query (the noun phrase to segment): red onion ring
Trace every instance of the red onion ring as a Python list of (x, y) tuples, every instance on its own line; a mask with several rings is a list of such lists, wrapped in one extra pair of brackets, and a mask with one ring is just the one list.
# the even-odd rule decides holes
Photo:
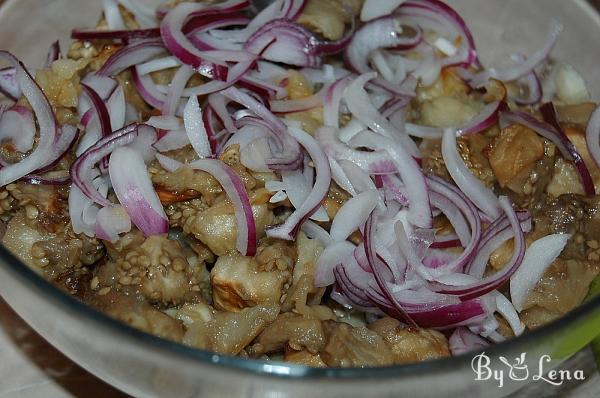
[(368, 73), (360, 76), (350, 83), (346, 89), (343, 97), (348, 108), (353, 116), (370, 128), (371, 130), (400, 144), (398, 147), (407, 152), (412, 156), (416, 158), (420, 158), (420, 152), (414, 141), (407, 135), (403, 132), (398, 131), (385, 117), (383, 117), (373, 105), (367, 93), (364, 89), (365, 84), (377, 75), (374, 73)]
[(305, 148), (312, 160), (314, 164), (316, 172), (316, 179), (312, 190), (302, 205), (294, 211), (282, 225), (267, 230), (267, 236), (287, 240), (294, 240), (302, 225), (308, 218), (318, 210), (327, 194), (331, 180), (331, 172), (328, 159), (325, 153), (316, 140), (307, 133), (294, 126), (290, 126), (288, 130), (289, 134)]
[(79, 156), (71, 166), (70, 173), (74, 183), (88, 198), (103, 206), (110, 206), (111, 202), (98, 193), (97, 189), (93, 186), (91, 178), (91, 169), (106, 156), (110, 155), (116, 148), (127, 145), (133, 142), (140, 133), (147, 133), (151, 129), (154, 133), (154, 129), (144, 125), (134, 123), (114, 132), (110, 135), (101, 139), (96, 143), (87, 149), (83, 154)]
[(460, 355), (476, 351), (481, 351), (489, 346), (489, 342), (477, 335), (473, 333), (466, 327), (458, 327), (452, 334), (449, 339), (449, 348), (453, 356)]
[(97, 74), (101, 76), (115, 76), (127, 69), (131, 67), (148, 61), (156, 56), (161, 54), (166, 51), (165, 47), (162, 41), (158, 39), (149, 39), (151, 40), (136, 41), (123, 47), (112, 55), (98, 71)]
[(208, 135), (203, 122), (203, 117), (197, 97), (193, 96), (189, 98), (189, 100), (184, 109), (184, 125), (189, 141), (196, 152), (201, 158), (211, 157), (213, 155)]
[(513, 209), (509, 199), (506, 197), (500, 197), (499, 202), (507, 217), (514, 232), (514, 248), (513, 255), (503, 269), (496, 273), (472, 284), (462, 286), (434, 285), (433, 289), (441, 293), (459, 296), (463, 301), (479, 297), (496, 289), (506, 282), (516, 271), (521, 264), (525, 254), (526, 244), (525, 237), (516, 213)]
[(365, 131), (355, 136), (351, 141), (356, 145), (361, 146), (380, 151), (387, 151), (406, 188), (407, 195), (410, 203), (409, 210), (409, 221), (420, 228), (431, 228), (432, 224), (432, 215), (425, 177), (417, 161), (398, 143), (387, 137)]
[(367, 23), (357, 30), (345, 50), (345, 60), (349, 67), (356, 73), (366, 73), (372, 71), (368, 64), (368, 60), (371, 53), (375, 50), (381, 48), (388, 48), (401, 46), (404, 48), (412, 48), (417, 46), (422, 40), (422, 32), (419, 28), (414, 30), (418, 33), (412, 37), (407, 37), (401, 36), (402, 29), (400, 23), (401, 19), (396, 16), (386, 16), (374, 20)]
[[(527, 95), (525, 96), (517, 95), (519, 96), (509, 97), (518, 104), (523, 105), (533, 105), (539, 103), (543, 97), (543, 90), (541, 81), (535, 69), (517, 81), (520, 85), (520, 90), (525, 91)], [(525, 62), (526, 59), (524, 55), (519, 53), (513, 54), (512, 58), (519, 63)]]
[(263, 59), (275, 62), (284, 62), (288, 64), (305, 67), (320, 67), (321, 61), (318, 44), (311, 32), (297, 24), (287, 20), (274, 20), (261, 27), (248, 39), (244, 45), (244, 50), (259, 55)]
[(109, 173), (114, 192), (123, 207), (133, 222), (145, 236), (166, 234), (169, 229), (169, 223), (159, 198), (153, 187), (152, 183), (142, 156), (137, 150), (126, 147), (117, 147), (112, 152), (109, 163)]
[(182, 31), (186, 22), (191, 18), (214, 12), (221, 12), (225, 13), (242, 9), (248, 6), (248, 2), (244, 0), (229, 0), (216, 5), (208, 6), (203, 4), (187, 3), (180, 3), (167, 13), (160, 25), (161, 31), (161, 36), (165, 45), (173, 55), (177, 57), (181, 62), (190, 66), (203, 76), (219, 80), (227, 80), (228, 66), (219, 59), (210, 56), (204, 51), (198, 50)]
[(361, 151), (351, 148), (340, 140), (337, 134), (339, 130), (329, 127), (321, 127), (316, 131), (315, 136), (325, 152), (329, 157), (338, 160), (347, 160), (352, 162), (372, 174), (395, 174), (397, 170), (390, 155), (385, 150), (371, 151)]
[(557, 131), (570, 155), (570, 159), (575, 165), (581, 178), (586, 195), (591, 196), (595, 195), (595, 188), (594, 183), (588, 168), (576, 147), (567, 136), (560, 124), (557, 112), (552, 102), (541, 105), (540, 109), (545, 121), (551, 125)]
[(489, 189), (476, 177), (472, 173), (465, 164), (457, 149), (456, 130), (452, 129), (446, 129), (443, 134), (442, 147), (442, 155), (447, 168), (452, 178), (458, 186), (473, 202), (482, 211), (493, 220), (497, 219), (501, 214), (496, 195)]
[(17, 163), (6, 166), (0, 169), (0, 186), (6, 185), (19, 179), (28, 174), (46, 166), (54, 161), (56, 157), (61, 156), (62, 152), (58, 154), (55, 146), (61, 136), (54, 113), (50, 104), (44, 93), (20, 61), (10, 53), (5, 51), (0, 51), (0, 58), (4, 59), (11, 63), (15, 69), (15, 78), (19, 88), (31, 106), (36, 117), (39, 128), (39, 137), (37, 145), (33, 152), (26, 158)]
[(45, 68), (50, 68), (53, 62), (57, 60), (62, 57), (60, 46), (60, 44), (58, 40), (57, 40), (51, 44), (48, 50), (48, 51), (45, 64)]
[(545, 44), (539, 49), (528, 57), (525, 61), (517, 65), (501, 69), (495, 68), (488, 69), (475, 75), (469, 83), (474, 87), (483, 87), (487, 81), (492, 78), (505, 82), (515, 81), (533, 72), (536, 67), (546, 60), (557, 41), (559, 36), (563, 29), (563, 26), (555, 22), (552, 26)]
[(221, 92), (222, 95), (244, 106), (259, 117), (264, 120), (268, 131), (271, 135), (277, 148), (272, 159), (266, 159), (267, 165), (274, 170), (298, 169), (302, 163), (302, 153), (299, 148), (298, 142), (290, 137), (287, 128), (283, 122), (269, 111), (265, 106), (249, 95), (234, 87), (229, 87)]
[(552, 234), (544, 237), (533, 242), (527, 249), (521, 267), (510, 277), (510, 288), (511, 300), (515, 308), (519, 312), (523, 310), (526, 300), (533, 289), (542, 277), (547, 268), (550, 266), (563, 250), (571, 236), (564, 234)]
[(443, 60), (442, 66), (452, 66), (456, 65), (481, 67), (480, 61), (479, 61), (473, 36), (466, 23), (460, 15), (451, 7), (439, 0), (422, 0), (418, 2), (414, 1), (409, 1), (401, 5), (398, 10), (402, 15), (407, 14), (414, 17), (418, 16), (432, 19), (443, 25), (448, 24), (452, 25), (461, 37), (463, 46), (455, 56), (449, 57)]
[(227, 194), (234, 207), (237, 221), (237, 229), (236, 248), (243, 256), (254, 256), (256, 252), (257, 238), (256, 227), (252, 209), (244, 184), (240, 177), (228, 166), (220, 160), (212, 159), (200, 159), (188, 165), (195, 169), (204, 171), (212, 175), (220, 183)]

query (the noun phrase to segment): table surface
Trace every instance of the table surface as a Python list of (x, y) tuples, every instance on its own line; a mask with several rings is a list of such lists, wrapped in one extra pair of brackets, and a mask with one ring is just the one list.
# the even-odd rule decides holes
[[(46, 398), (124, 398), (128, 396), (96, 378), (71, 361), (53, 347), (34, 331), (0, 298), (0, 398), (36, 398), (42, 396)], [(587, 349), (568, 361), (573, 368), (584, 369), (586, 376), (586, 381), (580, 384), (568, 383), (559, 388), (551, 388), (544, 384), (534, 384), (515, 394), (514, 397), (533, 396), (539, 398), (552, 397), (595, 398), (600, 396), (600, 375), (595, 367), (591, 354)], [(600, 8), (600, 0), (590, 0), (590, 2)]]

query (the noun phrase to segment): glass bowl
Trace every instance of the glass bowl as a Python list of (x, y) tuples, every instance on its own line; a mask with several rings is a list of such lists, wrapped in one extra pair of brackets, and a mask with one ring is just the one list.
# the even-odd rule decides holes
[[(551, 357), (550, 363), (543, 362), (544, 371), (556, 366), (589, 343), (600, 331), (600, 297), (581, 306), (559, 320), (519, 338), (489, 347), (486, 352), (492, 370), (504, 370), (504, 385), (500, 389), (498, 380), (478, 380), (472, 368), (474, 354), (410, 365), (368, 369), (317, 369), (271, 361), (248, 360), (218, 355), (164, 340), (131, 328), (109, 318), (56, 289), (0, 246), (0, 294), (36, 331), (72, 360), (103, 380), (131, 395), (142, 397), (303, 397), (322, 396), (356, 397), (437, 396), (504, 396), (522, 387), (539, 371), (540, 358)], [(485, 64), (500, 62), (512, 51), (531, 52), (542, 43), (552, 19), (559, 19), (566, 27), (553, 54), (556, 58), (570, 62), (577, 67), (588, 82), (594, 98), (600, 98), (600, 55), (596, 51), (600, 28), (600, 18), (592, 6), (581, 0), (455, 0), (449, 2), (463, 15), (474, 33)], [(65, 49), (71, 27), (92, 25), (99, 15), (101, 2), (97, 0), (8, 0), (0, 9), (0, 48), (11, 51), (31, 66), (42, 65), (49, 44), (59, 37)], [(524, 381), (512, 380), (499, 357), (517, 358), (526, 353), (523, 366), (529, 366), (530, 376)]]

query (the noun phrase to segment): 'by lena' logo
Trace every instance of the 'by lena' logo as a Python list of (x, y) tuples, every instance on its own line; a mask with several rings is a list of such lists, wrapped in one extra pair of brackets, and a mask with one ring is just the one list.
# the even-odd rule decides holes
[(493, 366), (491, 358), (483, 352), (473, 358), (471, 365), (477, 381), (497, 380), (499, 389), (504, 386), (506, 378), (514, 381), (541, 380), (555, 386), (559, 386), (568, 380), (575, 380), (582, 381), (586, 379), (582, 370), (553, 370), (547, 371), (543, 368), (551, 362), (551, 357), (548, 355), (541, 356), (537, 364), (537, 369), (531, 369), (526, 362), (526, 353), (523, 353), (518, 357), (511, 361), (500, 355), (498, 366)]

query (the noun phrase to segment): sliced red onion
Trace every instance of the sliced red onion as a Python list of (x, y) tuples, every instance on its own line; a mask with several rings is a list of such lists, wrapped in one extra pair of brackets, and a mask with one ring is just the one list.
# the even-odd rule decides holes
[(432, 224), (432, 216), (425, 177), (418, 164), (401, 145), (389, 138), (364, 131), (353, 138), (353, 144), (381, 151), (387, 151), (405, 186), (408, 198), (410, 203), (409, 210), (409, 221), (420, 228), (431, 228)]
[(197, 16), (201, 16), (207, 13), (218, 12), (228, 12), (244, 8), (248, 5), (248, 1), (230, 0), (215, 5), (207, 6), (203, 4), (189, 3), (181, 3), (176, 6), (165, 16), (160, 25), (161, 31), (161, 36), (165, 45), (174, 56), (178, 58), (181, 62), (190, 66), (203, 76), (219, 80), (226, 80), (228, 67), (225, 63), (218, 59), (207, 55), (205, 51), (202, 51), (195, 47), (182, 31), (186, 22), (191, 18)]
[(100, 209), (98, 213), (95, 230), (95, 235), (100, 239), (115, 243), (119, 240), (119, 234), (129, 232), (131, 229), (131, 220), (124, 208), (121, 206), (110, 206)]
[(173, 173), (177, 171), (180, 167), (183, 167), (187, 165), (167, 156), (166, 156), (159, 153), (157, 155), (156, 153), (156, 158), (160, 165), (167, 171), (171, 173)]
[(193, 96), (189, 98), (189, 99), (184, 111), (184, 124), (187, 135), (192, 146), (200, 158), (205, 158), (210, 157), (213, 155), (207, 133), (203, 121), (202, 112), (197, 97)]
[(591, 196), (595, 195), (595, 189), (594, 182), (588, 168), (575, 145), (570, 140), (567, 136), (560, 123), (557, 111), (553, 103), (552, 102), (541, 105), (540, 109), (545, 121), (553, 127), (558, 133), (571, 158), (566, 159), (573, 161), (574, 164), (580, 176), (586, 195)]
[(505, 128), (512, 124), (520, 124), (534, 131), (543, 137), (555, 144), (563, 156), (568, 160), (573, 161), (576, 156), (580, 156), (579, 154), (575, 155), (572, 152), (574, 148), (573, 144), (569, 142), (567, 137), (563, 135), (552, 126), (544, 122), (539, 120), (527, 113), (519, 111), (508, 111), (500, 113), (500, 127)]
[(515, 81), (529, 74), (538, 66), (547, 59), (550, 53), (557, 41), (559, 36), (563, 29), (561, 24), (554, 22), (545, 44), (539, 49), (528, 57), (525, 61), (517, 65), (505, 68), (494, 68), (488, 69), (474, 76), (470, 83), (474, 87), (481, 87), (485, 85), (488, 80), (492, 78), (505, 82)]
[(371, 151), (360, 151), (352, 148), (341, 141), (337, 135), (338, 130), (330, 127), (322, 127), (316, 131), (315, 135), (323, 149), (329, 157), (338, 160), (347, 160), (356, 164), (371, 174), (385, 174), (396, 173), (397, 170), (391, 157), (386, 151), (382, 150), (370, 152)]
[(500, 205), (506, 214), (514, 231), (514, 248), (513, 255), (509, 261), (502, 270), (475, 283), (459, 286), (452, 286), (446, 285), (434, 286), (435, 290), (441, 293), (459, 296), (463, 301), (479, 297), (496, 289), (505, 283), (516, 271), (520, 266), (525, 254), (526, 244), (524, 234), (517, 215), (513, 209), (509, 199), (506, 197), (500, 197), (499, 201)]
[(150, 39), (148, 40), (136, 41), (123, 47), (109, 58), (97, 73), (99, 76), (115, 76), (132, 66), (133, 66), (146, 62), (155, 57), (162, 54), (166, 51), (164, 44), (160, 39)]
[(598, 167), (600, 167), (600, 106), (592, 113), (586, 129), (586, 142), (588, 150), (593, 159)]
[(15, 69), (15, 78), (19, 88), (31, 106), (36, 117), (39, 128), (39, 137), (37, 145), (33, 152), (27, 157), (19, 162), (3, 167), (0, 171), (0, 187), (15, 181), (28, 174), (46, 166), (54, 160), (57, 156), (57, 149), (55, 145), (60, 138), (59, 129), (51, 106), (48, 100), (40, 88), (21, 62), (11, 54), (5, 51), (0, 51), (0, 58), (4, 59), (11, 63)]
[(502, 315), (508, 323), (511, 328), (516, 336), (522, 335), (525, 330), (525, 326), (521, 321), (516, 310), (510, 300), (508, 300), (506, 296), (496, 291), (491, 293), (494, 298), (495, 296), (496, 311)]
[[(543, 90), (541, 81), (534, 68), (530, 73), (526, 75), (517, 81), (519, 85), (519, 89), (521, 92), (525, 91), (526, 96), (520, 95), (509, 97), (518, 104), (523, 105), (533, 105), (539, 103), (543, 97)], [(522, 63), (526, 61), (526, 57), (519, 53), (512, 55), (513, 60), (519, 63)]]
[(149, 29), (113, 29), (109, 30), (91, 29), (73, 29), (71, 32), (71, 39), (86, 41), (97, 40), (131, 40), (150, 39), (160, 37), (160, 29), (156, 28), (151, 28)]
[[(94, 90), (101, 98), (105, 103), (111, 97), (119, 86), (117, 80), (111, 77), (104, 76), (93, 73), (90, 73), (82, 79), (81, 83), (85, 84)], [(81, 117), (81, 122), (84, 126), (84, 127), (88, 125), (93, 114), (94, 113), (90, 110), (92, 105), (86, 95), (80, 95), (77, 107), (78, 112)]]
[(53, 62), (59, 59), (61, 56), (60, 42), (57, 40), (51, 44), (48, 51), (46, 60), (44, 68), (50, 68)]
[[(476, 134), (485, 130), (491, 127), (497, 123), (500, 113), (508, 108), (505, 102), (495, 101), (494, 102), (487, 104), (480, 113), (468, 122), (456, 128), (461, 136)], [(404, 126), (407, 134), (411, 136), (428, 139), (441, 139), (443, 136), (443, 130), (445, 129), (435, 127), (423, 126), (410, 123), (406, 123)]]
[(339, 121), (340, 107), (343, 96), (346, 89), (352, 80), (348, 75), (339, 79), (332, 84), (327, 91), (324, 101), (324, 126), (339, 128)]
[(480, 63), (478, 58), (474, 40), (471, 32), (462, 17), (452, 8), (443, 2), (438, 0), (422, 0), (420, 1), (408, 1), (401, 5), (398, 11), (401, 15), (406, 15), (410, 19), (418, 21), (423, 29), (428, 28), (439, 33), (450, 31), (454, 31), (458, 37), (453, 37), (454, 40), (460, 38), (461, 46), (456, 53), (443, 59), (442, 66), (452, 66), (456, 65), (480, 67)]
[(334, 243), (327, 231), (317, 224), (309, 220), (307, 220), (302, 226), (301, 230), (311, 239), (318, 239), (324, 246), (328, 246)]
[(291, 100), (271, 100), (269, 103), (271, 111), (275, 113), (289, 113), (306, 111), (323, 105), (323, 96), (321, 93), (317, 93), (310, 96), (304, 98)]
[(181, 62), (177, 58), (173, 56), (164, 57), (148, 61), (144, 63), (137, 65), (136, 68), (140, 75), (145, 75), (150, 73), (181, 66)]
[(238, 32), (237, 41), (244, 42), (259, 29), (272, 21), (280, 19), (285, 19), (293, 21), (300, 15), (306, 4), (306, 0), (276, 0), (262, 10), (248, 25), (244, 30)]
[(321, 54), (330, 54), (340, 52), (346, 45), (350, 41), (354, 28), (353, 26), (347, 35), (338, 41), (328, 43), (319, 41), (310, 31), (288, 19), (274, 19), (264, 25), (253, 33), (244, 44), (244, 49), (258, 55), (259, 53), (261, 58), (276, 62), (282, 62), (288, 64), (313, 68), (321, 65)]
[(171, 83), (164, 104), (163, 102), (162, 113), (165, 116), (170, 116), (175, 115), (177, 107), (179, 106), (179, 102), (187, 83), (194, 73), (193, 69), (187, 65), (182, 65), (175, 74)]
[[(229, 69), (227, 79), (224, 81), (214, 80), (198, 86), (187, 88), (182, 92), (183, 96), (202, 96), (223, 90), (243, 80), (249, 82), (244, 77), (254, 65), (257, 58), (249, 54), (240, 52), (241, 56), (237, 57), (232, 57), (231, 59), (237, 63)], [(225, 61), (230, 62), (230, 59), (224, 58)]]
[(267, 126), (267, 130), (273, 138), (274, 144), (274, 157), (265, 160), (271, 169), (276, 170), (296, 169), (301, 166), (302, 154), (298, 145), (298, 142), (290, 137), (286, 125), (276, 116), (269, 111), (265, 106), (249, 95), (234, 87), (230, 87), (221, 92), (222, 95), (246, 107), (257, 116), (261, 118)]
[(94, 113), (99, 124), (99, 137), (105, 137), (111, 134), (113, 130), (111, 124), (110, 114), (109, 113), (105, 103), (100, 96), (95, 90), (83, 83), (81, 83), (82, 90), (88, 98), (92, 106)]
[(156, 130), (152, 127), (145, 124), (138, 125), (138, 133), (132, 142), (127, 145), (128, 147), (133, 149), (140, 153), (145, 163), (148, 164), (152, 162), (155, 158), (156, 154), (156, 150), (154, 146), (158, 139), (158, 134)]
[(376, 190), (369, 190), (363, 192), (348, 200), (339, 210), (336, 216), (333, 220), (330, 232), (332, 239), (339, 241), (344, 241), (355, 231), (366, 222), (369, 216), (381, 200), (379, 194)]
[(417, 45), (421, 42), (422, 38), (420, 29), (414, 29), (418, 33), (411, 37), (402, 36), (403, 30), (401, 22), (403, 20), (395, 16), (387, 16), (368, 22), (356, 31), (345, 52), (345, 57), (347, 62), (353, 71), (357, 73), (366, 73), (371, 71), (368, 62), (370, 54), (375, 50), (381, 48), (387, 48), (400, 46), (407, 47), (412, 47)]
[(17, 81), (16, 76), (16, 67), (8, 67), (0, 69), (0, 93), (5, 95), (12, 100), (17, 101), (21, 96), (21, 90)]
[(344, 96), (345, 103), (352, 114), (363, 123), (375, 132), (392, 140), (399, 143), (403, 151), (407, 151), (412, 156), (416, 158), (420, 158), (420, 152), (415, 143), (409, 136), (402, 132), (396, 130), (394, 126), (384, 117), (378, 111), (372, 104), (367, 93), (364, 89), (365, 84), (377, 75), (374, 73), (368, 73), (360, 76), (350, 83), (346, 89)]
[(381, 188), (385, 188), (387, 194), (386, 198), (389, 197), (388, 191), (392, 196), (393, 200), (394, 200), (403, 206), (409, 206), (409, 201), (406, 190), (399, 177), (391, 174), (389, 175), (377, 176), (378, 184), (381, 184)]
[(29, 184), (34, 185), (65, 185), (70, 184), (71, 180), (70, 176), (67, 171), (56, 171), (54, 172), (49, 172), (45, 174), (37, 175), (39, 174), (31, 174), (24, 177), (20, 180)]
[(119, 147), (112, 152), (109, 163), (109, 175), (115, 194), (132, 221), (142, 232), (146, 236), (166, 234), (169, 228), (168, 220), (158, 196), (154, 189), (143, 158), (139, 152), (134, 149), (126, 147)]
[[(481, 221), (476, 208), (470, 200), (457, 188), (440, 178), (436, 177), (428, 177), (428, 185), (431, 190), (430, 197), (432, 204), (440, 209), (451, 222), (455, 230), (461, 233), (461, 240), (468, 241), (464, 245), (464, 250), (461, 255), (441, 267), (437, 267), (434, 274), (438, 275), (450, 272), (463, 272), (467, 266), (477, 254), (482, 235)], [(456, 208), (461, 212), (467, 222), (470, 233), (462, 226), (462, 221), (458, 215), (452, 215)]]
[(510, 278), (510, 290), (512, 302), (515, 307), (519, 312), (523, 310), (527, 298), (540, 279), (548, 268), (560, 254), (563, 250), (571, 236), (567, 234), (554, 234), (543, 237), (537, 240), (530, 245), (526, 252), (520, 267)]
[(220, 183), (234, 207), (237, 221), (237, 229), (236, 248), (243, 256), (254, 256), (256, 252), (257, 238), (256, 227), (252, 209), (244, 184), (240, 177), (228, 166), (220, 160), (212, 159), (200, 159), (188, 165), (195, 169), (201, 170), (210, 174)]
[(291, 214), (282, 225), (267, 230), (267, 236), (287, 240), (294, 240), (303, 223), (320, 207), (329, 190), (329, 186), (331, 181), (331, 172), (327, 156), (316, 140), (307, 133), (294, 126), (289, 126), (288, 133), (304, 147), (313, 161), (316, 171), (316, 177), (315, 184), (311, 192), (302, 205)]
[(60, 129), (60, 133), (53, 146), (53, 151), (49, 155), (44, 166), (32, 172), (38, 175), (49, 171), (55, 168), (58, 163), (69, 153), (71, 152), (79, 137), (80, 132), (76, 127), (69, 125), (63, 125)]
[(478, 115), (469, 122), (459, 127), (460, 132), (459, 134), (464, 136), (469, 135), (476, 134), (485, 130), (496, 124), (498, 120), (498, 115), (501, 110), (507, 109), (507, 104), (499, 100), (486, 105)]
[[(314, 169), (308, 164), (308, 160), (305, 158), (305, 164), (304, 171), (300, 169), (299, 170), (287, 171), (285, 170), (281, 171), (282, 181), (283, 188), (287, 197), (296, 209), (300, 208), (308, 197), (313, 187)], [(320, 222), (328, 222), (329, 218), (324, 208), (321, 205), (310, 217), (310, 219)]]
[[(233, 133), (237, 132), (237, 128), (234, 124), (227, 106), (232, 100), (221, 93), (212, 93), (208, 98), (209, 108), (215, 113), (222, 124), (228, 132)], [(245, 93), (237, 92), (236, 93), (245, 99), (248, 105), (252, 105), (258, 108), (261, 104), (260, 103), (256, 104), (252, 97), (246, 97), (242, 95)], [(269, 109), (264, 109), (266, 115)], [(269, 118), (269, 122), (273, 122), (273, 120)], [(281, 125), (277, 125), (277, 127), (281, 127)]]
[[(251, 20), (243, 14), (239, 13), (233, 13), (225, 15), (216, 13), (215, 14), (194, 18), (184, 27), (184, 32), (188, 31), (187, 36), (195, 47), (201, 50), (226, 49), (231, 50), (241, 50), (242, 46), (239, 42), (222, 37), (228, 31), (234, 26), (246, 26)], [(223, 31), (218, 30), (221, 28), (230, 28)]]
[(8, 139), (11, 141), (17, 151), (24, 153), (32, 149), (36, 131), (34, 118), (32, 113), (29, 109), (18, 105), (16, 105), (11, 108), (0, 113), (0, 141)]
[(153, 107), (157, 109), (162, 109), (164, 105), (167, 96), (159, 90), (150, 75), (139, 75), (137, 66), (132, 69), (132, 79), (134, 84), (137, 91), (145, 102)]
[(159, 116), (153, 116), (149, 118), (146, 122), (146, 124), (160, 130), (177, 130), (185, 128), (182, 121), (179, 117), (173, 116), (166, 116), (163, 115)]
[(97, 192), (93, 185), (91, 178), (93, 167), (105, 157), (111, 154), (116, 148), (127, 145), (132, 143), (141, 132), (150, 131), (146, 129), (140, 129), (141, 125), (134, 123), (114, 132), (110, 135), (101, 139), (89, 148), (80, 156), (75, 161), (71, 166), (70, 173), (74, 183), (88, 198), (103, 206), (108, 206), (112, 203)]
[[(95, 236), (96, 217), (100, 209), (100, 207), (86, 196), (82, 192), (75, 184), (72, 184), (69, 191), (68, 206), (69, 214), (73, 231), (77, 234), (83, 233), (91, 238)], [(108, 190), (108, 185), (102, 176), (97, 172), (90, 176), (92, 186), (101, 196), (106, 197)]]
[(360, 193), (371, 190), (376, 190), (377, 188), (369, 174), (353, 162), (341, 159), (339, 162), (339, 164), (355, 191), (356, 192), (353, 196)]
[(475, 334), (465, 327), (458, 327), (452, 334), (449, 339), (449, 348), (453, 356), (456, 356), (476, 351), (480, 351), (489, 346), (489, 342)]
[[(500, 217), (497, 221), (490, 225), (481, 238), (477, 254), (469, 265), (467, 271), (468, 274), (480, 279), (484, 276), (491, 254), (507, 241), (513, 238), (514, 234), (506, 217)], [(531, 216), (527, 213), (518, 213), (519, 220), (521, 221), (521, 227), (524, 232), (529, 232), (531, 229)]]
[(331, 285), (335, 282), (334, 270), (337, 265), (345, 263), (345, 259), (351, 258), (356, 247), (348, 241), (343, 240), (332, 243), (326, 247), (319, 257), (316, 264), (315, 279), (314, 278), (315, 287), (325, 287)]
[(250, 90), (256, 93), (264, 98), (271, 99), (283, 99), (288, 95), (287, 90), (285, 87), (278, 86), (278, 85), (261, 80), (252, 75), (252, 71), (250, 70), (242, 76), (238, 83), (239, 86)]
[(124, 90), (122, 86), (119, 86), (114, 92), (108, 100), (106, 104), (110, 116), (111, 128), (114, 130), (124, 127), (126, 121), (127, 107)]
[(465, 164), (457, 150), (456, 131), (453, 129), (445, 129), (442, 142), (442, 153), (445, 164), (452, 178), (461, 190), (472, 200), (475, 205), (493, 220), (497, 219), (501, 214), (500, 208), (496, 195), (489, 189), (476, 177), (472, 173)]
[(443, 61), (437, 56), (437, 49), (426, 43), (422, 43), (419, 48), (423, 48), (419, 52), (422, 54), (423, 58), (417, 68), (413, 71), (412, 75), (420, 81), (423, 86), (428, 87), (437, 81), (441, 73)]
[(171, 130), (167, 132), (153, 145), (156, 150), (160, 152), (166, 152), (182, 148), (190, 144), (190, 140), (185, 129), (181, 129), (179, 130)]

